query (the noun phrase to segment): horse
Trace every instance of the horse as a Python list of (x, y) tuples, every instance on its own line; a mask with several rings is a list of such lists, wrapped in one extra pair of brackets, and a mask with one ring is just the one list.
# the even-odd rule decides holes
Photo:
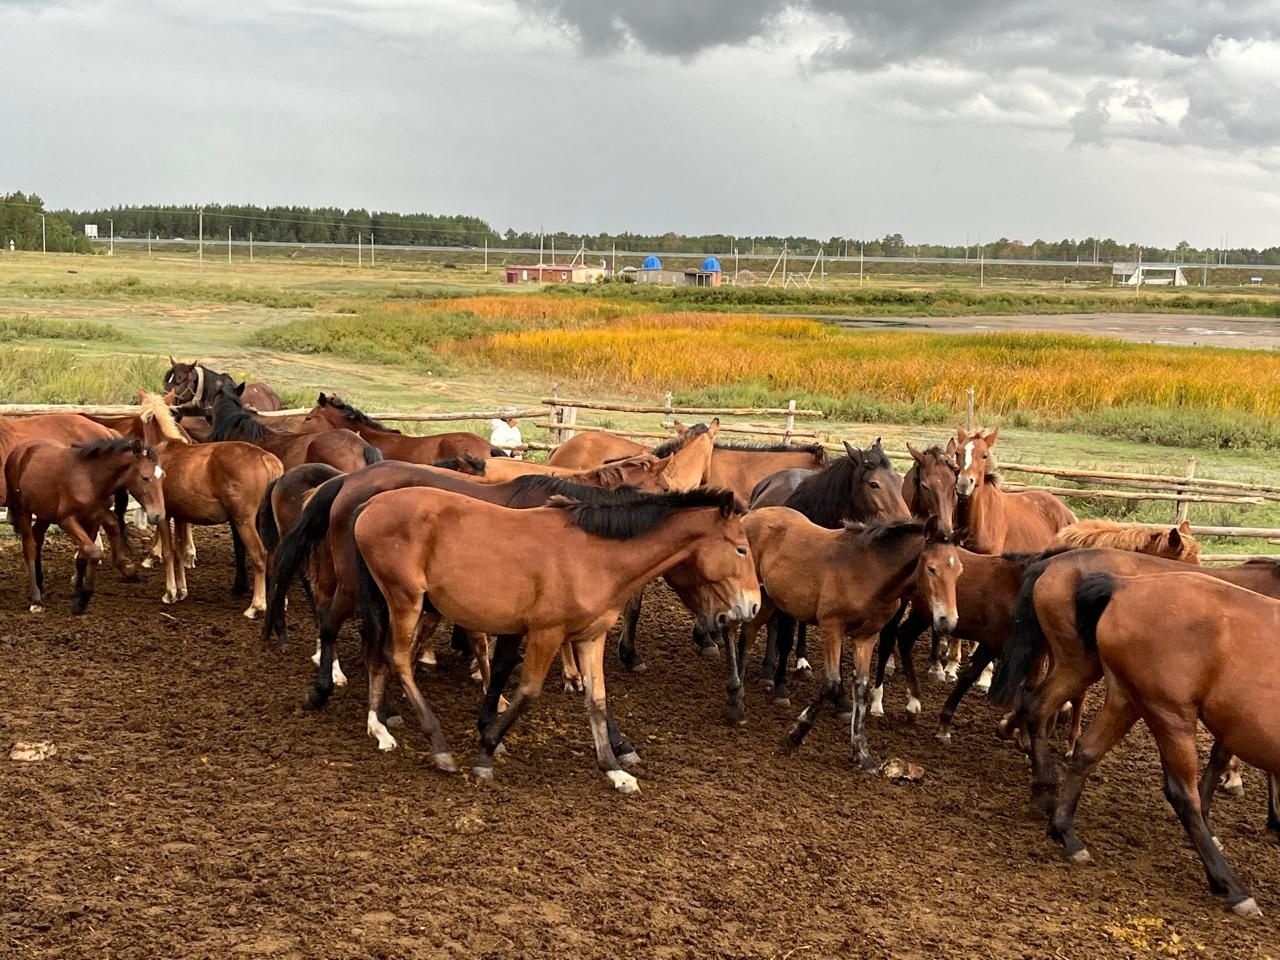
[[(106, 527), (118, 567), (123, 563), (122, 530), (113, 524), (108, 505), (118, 492), (127, 491), (140, 503), (152, 524), (160, 523), (165, 513), (162, 479), (164, 475), (155, 450), (138, 439), (112, 438), (67, 444), (52, 440), (31, 440), (12, 449), (4, 465), (10, 521), (21, 539), (30, 582), (30, 612), (43, 612), (43, 542), (49, 526), (56, 522), (77, 546), (72, 614), (84, 614), (91, 599), (102, 551), (97, 542), (99, 529)], [(127, 577), (133, 572), (130, 564), (121, 567)]]
[(913, 463), (902, 482), (902, 495), (911, 515), (923, 519), (933, 516), (938, 518), (941, 530), (949, 534), (954, 529), (957, 506), (957, 479), (960, 471), (955, 456), (955, 441), (951, 440), (945, 448), (935, 445), (922, 452), (907, 442), (907, 448)]
[[(1102, 678), (1103, 670), (1096, 651), (1085, 645), (1076, 626), (1073, 598), (1085, 576), (1093, 572), (1122, 576), (1185, 572), (1185, 564), (1162, 558), (1108, 549), (1086, 549), (1057, 554), (1032, 565), (1025, 574), (1014, 615), (1014, 624), (988, 697), (996, 704), (1014, 710), (1000, 725), (1005, 736), (1024, 726), (1030, 739), (1033, 805), (1050, 814), (1058, 775), (1049, 753), (1049, 727), (1065, 703), (1081, 704), (1088, 687)], [(1202, 575), (1227, 582), (1266, 597), (1280, 600), (1280, 563), (1265, 558), (1226, 567), (1201, 567)]]
[(766, 477), (781, 470), (793, 468), (815, 471), (828, 464), (827, 450), (820, 444), (798, 445), (788, 444), (758, 445), (743, 443), (720, 442), (715, 444), (707, 485), (731, 490), (744, 502), (749, 502), (753, 489)]
[(314, 407), (306, 414), (307, 429), (314, 427), (321, 429), (350, 429), (366, 441), (379, 449), (385, 458), (410, 463), (433, 464), (446, 459), (468, 457), (481, 459), (489, 457), (505, 457), (506, 454), (478, 435), (470, 432), (455, 432), (424, 436), (407, 435), (380, 423), (336, 395), (321, 392)]
[(326, 481), (343, 473), (328, 464), (310, 463), (300, 465), (284, 472), (281, 476), (268, 484), (259, 505), (255, 527), (267, 553), (267, 566), (269, 573), (273, 566), (274, 554), (282, 535), (280, 530), (288, 530), (298, 518), (311, 492)]
[(614, 487), (628, 485), (649, 492), (667, 492), (671, 485), (666, 472), (673, 464), (674, 456), (659, 459), (646, 455), (625, 460), (613, 462), (588, 470), (577, 471), (553, 467), (528, 461), (505, 458), (490, 458), (484, 461), (484, 470), (475, 480), (488, 484), (505, 483), (522, 476), (536, 475), (557, 477), (586, 485)]
[(617, 460), (650, 454), (660, 458), (670, 455), (698, 437), (709, 433), (713, 442), (720, 425), (717, 417), (709, 424), (697, 424), (689, 428), (677, 421), (674, 425), (676, 435), (652, 449), (629, 438), (591, 429), (576, 433), (553, 451), (548, 459), (548, 465), (571, 470), (584, 470), (599, 466), (611, 460)]
[(1206, 809), (1215, 781), (1198, 782), (1197, 725), (1201, 722), (1215, 736), (1215, 754), (1235, 754), (1272, 775), (1268, 829), (1280, 835), (1274, 804), (1276, 775), (1280, 773), (1280, 720), (1275, 696), (1280, 687), (1275, 638), (1280, 629), (1280, 602), (1199, 573), (1166, 573), (1128, 577), (1099, 572), (1086, 575), (1074, 592), (1072, 607), (1081, 641), (1101, 662), (1106, 680), (1105, 702), (1071, 759), (1053, 808), (1049, 832), (1072, 862), (1083, 863), (1092, 859), (1073, 828), (1075, 812), (1085, 781), (1104, 755), (1142, 718), (1156, 741), (1164, 774), (1164, 793), (1200, 857), (1211, 889), (1239, 916), (1261, 916), (1260, 908), (1225, 860)]
[[(1045, 558), (1045, 554), (1007, 554), (992, 556), (961, 549), (959, 554), (965, 573), (957, 588), (956, 599), (959, 618), (949, 637), (954, 641), (967, 640), (977, 645), (940, 713), (937, 738), (945, 743), (950, 741), (952, 717), (966, 693), (989, 669), (992, 662), (1001, 656), (1011, 628), (1025, 570)], [(1185, 524), (1163, 530), (1152, 530), (1142, 525), (1089, 519), (1061, 530), (1055, 550), (1105, 547), (1155, 556), (1195, 565), (1200, 563), (1201, 546), (1189, 533), (1189, 525)], [(871, 716), (884, 716), (883, 695), (886, 662), (895, 645), (909, 688), (908, 715), (920, 713), (920, 690), (914, 669), (912, 648), (917, 637), (929, 624), (930, 598), (914, 593), (910, 599), (911, 614), (900, 624), (890, 623), (881, 633), (876, 680), (872, 693)], [(950, 647), (957, 656), (960, 643), (953, 642)]]
[(1040, 552), (1048, 547), (1059, 529), (1076, 522), (1076, 516), (1059, 500), (1050, 494), (1034, 491), (1010, 493), (1001, 488), (994, 451), (1000, 428), (984, 433), (978, 431), (971, 434), (959, 427), (956, 438), (957, 454), (961, 459), (960, 472), (956, 482), (965, 547), (977, 553), (998, 554), (1005, 552)]
[(0, 417), (0, 506), (7, 502), (6, 483), (3, 476), (3, 467), (11, 451), (20, 445), (32, 440), (48, 439), (65, 444), (110, 439), (117, 436), (114, 431), (79, 414), (46, 414), (20, 418)]
[[(818, 471), (785, 470), (764, 479), (754, 489), (750, 503), (753, 510), (771, 506), (785, 506), (797, 511), (814, 523), (828, 529), (840, 529), (845, 522), (890, 522), (907, 519), (910, 513), (901, 494), (902, 478), (895, 472), (879, 438), (864, 452), (844, 440), (845, 456), (831, 461)], [(788, 661), (798, 624), (779, 610), (770, 621), (762, 670), (764, 688), (773, 692), (775, 703), (790, 704), (786, 683)], [(805, 671), (809, 669), (804, 625), (799, 625), (799, 642), (796, 653), (798, 670)]]
[[(163, 391), (175, 393), (175, 403), (179, 405), (194, 404), (210, 411), (215, 398), (223, 387), (236, 389), (235, 379), (227, 374), (217, 372), (197, 361), (188, 364), (175, 361), (173, 357), (169, 356), (170, 367), (163, 379)], [(239, 385), (246, 405), (258, 411), (274, 411), (284, 409), (284, 405), (280, 398), (270, 386), (262, 382), (252, 382)]]
[(864, 769), (873, 769), (875, 762), (868, 745), (865, 723), (870, 663), (875, 637), (899, 608), (901, 599), (921, 577), (937, 578), (937, 585), (928, 589), (939, 599), (932, 608), (938, 628), (948, 630), (956, 624), (955, 582), (963, 569), (951, 537), (942, 533), (937, 521), (900, 520), (881, 524), (847, 524), (837, 531), (818, 526), (788, 507), (771, 507), (749, 512), (745, 523), (763, 590), (762, 610), (744, 634), (746, 647), (774, 610), (782, 610), (797, 621), (816, 623), (821, 629), (823, 645), (823, 679), (816, 698), (799, 716), (783, 747), (789, 750), (800, 746), (827, 701), (837, 702), (842, 689), (841, 653), (846, 632), (852, 634), (855, 668), (852, 709), (852, 737), (856, 759)]
[(252, 444), (235, 441), (191, 444), (179, 430), (164, 399), (140, 391), (141, 417), (147, 432), (147, 441), (156, 451), (165, 474), (165, 517), (158, 532), (165, 567), (166, 587), (162, 602), (169, 605), (187, 598), (185, 567), (175, 550), (175, 543), (185, 543), (191, 526), (230, 524), (236, 561), (236, 576), (232, 592), (239, 596), (246, 591), (245, 571), (246, 558), (253, 580), (251, 601), (243, 616), (253, 619), (266, 608), (266, 551), (256, 528), (257, 511), (268, 486), (280, 477), (284, 470), (278, 457)]
[(286, 469), (305, 463), (326, 463), (344, 472), (350, 472), (381, 460), (383, 454), (349, 430), (333, 430), (315, 433), (294, 433), (263, 425), (241, 403), (245, 384), (233, 387), (225, 382), (213, 397), (213, 441), (241, 440), (258, 446), (276, 455)]
[[(527, 645), (520, 681), (506, 711), (483, 724), (480, 754), (472, 771), (479, 777), (492, 777), (493, 754), (517, 719), (539, 695), (551, 661), (565, 642), (571, 642), (584, 672), (586, 704), (599, 767), (614, 787), (625, 794), (636, 793), (640, 784), (620, 763), (639, 759), (614, 722), (607, 700), (603, 667), (605, 636), (627, 600), (640, 586), (681, 562), (693, 563), (700, 580), (709, 586), (707, 613), (720, 623), (753, 617), (760, 605), (760, 593), (738, 502), (730, 491), (706, 490), (635, 497), (623, 504), (594, 505), (560, 499), (519, 513), (439, 489), (415, 488), (380, 493), (361, 508), (354, 523), (362, 626), (369, 671), (368, 731), (385, 751), (398, 745), (379, 717), (387, 679), (394, 670), (430, 741), (433, 761), (441, 770), (455, 770), (442, 729), (413, 680), (414, 647), (420, 618), (445, 616), (468, 629), (508, 637), (526, 635)], [(500, 691), (491, 683), (486, 699)]]

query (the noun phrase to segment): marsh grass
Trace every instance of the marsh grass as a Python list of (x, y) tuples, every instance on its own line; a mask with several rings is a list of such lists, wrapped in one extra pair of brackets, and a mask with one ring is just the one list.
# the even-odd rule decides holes
[(21, 340), (63, 340), (84, 342), (93, 341), (127, 343), (130, 339), (121, 331), (112, 325), (93, 321), (44, 319), (23, 315), (14, 317), (0, 317), (0, 343)]
[(157, 357), (119, 356), (84, 359), (67, 349), (0, 347), (0, 396), (7, 403), (132, 403), (136, 398), (138, 389), (156, 390), (169, 364)]

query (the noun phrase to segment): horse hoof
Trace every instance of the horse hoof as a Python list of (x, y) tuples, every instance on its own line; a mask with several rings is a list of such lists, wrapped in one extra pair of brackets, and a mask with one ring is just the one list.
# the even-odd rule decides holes
[(442, 772), (449, 773), (458, 773), (458, 768), (450, 753), (446, 752), (432, 754), (432, 762), (436, 768)]
[(940, 681), (945, 680), (945, 672), (940, 666), (934, 665), (929, 670), (928, 675), (931, 680)]
[(33, 604), (29, 606), (29, 612), (34, 613), (43, 613), (44, 609), (42, 605), (37, 604)]
[(175, 594), (171, 593), (165, 593), (162, 597), (162, 604), (171, 605), (177, 602), (177, 598)]
[(784, 696), (780, 697), (775, 697), (773, 700), (774, 705), (778, 706), (791, 707), (791, 702), (789, 697)]
[(775, 684), (772, 679), (762, 679), (760, 682), (760, 686), (763, 692), (770, 693), (774, 690)]
[(418, 660), (418, 664), (435, 668), (437, 665), (437, 658), (434, 650), (423, 651)]
[(719, 646), (714, 644), (710, 644), (700, 648), (701, 655), (708, 658), (718, 658), (721, 654)]
[(851, 708), (850, 710), (842, 711), (837, 714), (839, 720), (846, 722), (852, 721), (853, 716), (853, 712)]
[(869, 710), (870, 717), (882, 717), (886, 715), (882, 703), (873, 703)]
[(178, 593), (178, 597), (179, 601), (187, 599), (188, 595), (188, 591), (185, 589), (181, 589)]
[(641, 790), (638, 780), (630, 774), (621, 770), (611, 770), (606, 772), (606, 776), (617, 790), (625, 795), (637, 794)]
[(722, 710), (722, 716), (725, 722), (732, 726), (743, 726), (746, 722), (745, 715), (742, 709), (727, 704)]
[(1261, 917), (1262, 913), (1254, 898), (1250, 897), (1232, 906), (1233, 912), (1242, 917)]
[(472, 767), (472, 772), (478, 781), (491, 782), (493, 779), (493, 768), (490, 766), (481, 766), (477, 765)]
[(647, 663), (641, 659), (634, 662), (625, 664), (628, 670), (633, 673), (643, 673), (647, 671), (648, 667)]
[(1087, 849), (1083, 848), (1068, 855), (1067, 860), (1071, 863), (1077, 865), (1086, 865), (1092, 863), (1092, 858)]
[(142, 569), (152, 569), (154, 565), (154, 558), (148, 557), (141, 562)]
[(940, 730), (935, 735), (937, 740), (944, 744), (949, 744), (951, 741), (951, 734), (949, 730)]
[(243, 616), (248, 619), (253, 620), (257, 619), (261, 611), (252, 606), (243, 612)]
[(1234, 783), (1229, 785), (1224, 784), (1219, 786), (1220, 792), (1232, 798), (1239, 798), (1244, 796), (1244, 788), (1242, 783)]
[(794, 673), (812, 675), (812, 667), (807, 658), (802, 657), (797, 659)]
[(878, 769), (878, 765), (873, 757), (868, 754), (858, 758), (858, 763), (861, 769), (866, 772), (873, 772)]
[(921, 712), (922, 706), (920, 701), (914, 697), (909, 697), (906, 707), (906, 711), (910, 718), (914, 719)]
[(336, 660), (333, 665), (332, 674), (332, 682), (337, 687), (344, 687), (348, 685), (348, 679), (339, 667)]
[(991, 679), (980, 679), (974, 683), (974, 689), (981, 693), (985, 693), (989, 692), (991, 685)]
[(640, 756), (633, 750), (618, 757), (618, 760), (621, 765), (629, 769), (640, 764)]

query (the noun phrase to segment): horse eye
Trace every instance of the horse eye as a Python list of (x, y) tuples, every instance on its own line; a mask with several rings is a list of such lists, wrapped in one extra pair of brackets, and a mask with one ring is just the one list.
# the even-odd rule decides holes
[(932, 576), (936, 576), (938, 571), (934, 566), (927, 567), (927, 572)]
[(746, 547), (737, 547), (737, 555), (741, 557), (746, 557), (748, 552)]
[(869, 486), (873, 489), (880, 489), (880, 484), (876, 481), (869, 481)]

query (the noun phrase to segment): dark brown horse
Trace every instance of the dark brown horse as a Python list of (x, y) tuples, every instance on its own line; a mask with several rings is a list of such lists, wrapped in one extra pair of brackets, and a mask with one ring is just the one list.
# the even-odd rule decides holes
[[(955, 547), (932, 519), (924, 523), (912, 520), (870, 525), (850, 525), (834, 531), (812, 523), (797, 512), (781, 506), (752, 511), (745, 521), (764, 595), (761, 614), (747, 631), (747, 647), (774, 609), (785, 611), (798, 622), (816, 623), (821, 628), (823, 648), (822, 680), (817, 697), (800, 715), (787, 740), (789, 747), (799, 747), (826, 702), (838, 703), (841, 691), (841, 654), (846, 633), (852, 635), (855, 669), (852, 709), (852, 736), (856, 758), (865, 770), (875, 767), (865, 730), (871, 656), (877, 634), (898, 610), (902, 599), (922, 576), (939, 577), (939, 603), (934, 612), (944, 630), (955, 623), (955, 583), (962, 569)], [(939, 552), (926, 551), (926, 542), (937, 544)], [(922, 571), (922, 555), (930, 555)]]
[(515, 721), (540, 694), (549, 665), (564, 643), (571, 642), (584, 674), (587, 708), (599, 768), (619, 791), (633, 794), (640, 787), (618, 758), (634, 759), (634, 751), (617, 730), (607, 703), (603, 665), (605, 635), (633, 592), (679, 563), (692, 563), (700, 581), (710, 586), (708, 615), (721, 622), (749, 618), (759, 607), (760, 595), (738, 504), (731, 492), (714, 490), (632, 497), (630, 502), (600, 506), (562, 500), (520, 512), (442, 490), (415, 487), (380, 494), (361, 509), (353, 527), (359, 554), (360, 606), (369, 676), (368, 732), (385, 751), (398, 745), (379, 717), (387, 680), (394, 671), (432, 743), (433, 760), (440, 769), (455, 770), (441, 727), (417, 687), (413, 669), (419, 622), (424, 616), (448, 618), (472, 631), (528, 638), (520, 682), (507, 710), (484, 725), (475, 773), (491, 777), (494, 753)]
[(911, 514), (924, 520), (931, 516), (937, 517), (942, 531), (949, 533), (954, 529), (957, 504), (957, 479), (960, 471), (954, 453), (955, 441), (951, 440), (945, 449), (935, 445), (922, 452), (908, 443), (907, 448), (914, 463), (902, 481), (902, 495)]
[(97, 567), (103, 554), (97, 542), (99, 530), (105, 527), (111, 537), (114, 557), (125, 575), (132, 575), (132, 566), (123, 563), (122, 531), (112, 523), (110, 504), (119, 491), (128, 491), (144, 509), (151, 523), (159, 525), (165, 514), (161, 467), (155, 450), (140, 440), (114, 437), (69, 445), (52, 440), (32, 440), (13, 448), (4, 465), (10, 521), (21, 538), (30, 581), (30, 612), (43, 611), (43, 578), (42, 549), (49, 525), (58, 524), (77, 546), (72, 613), (83, 614), (92, 598)]
[(425, 436), (408, 435), (386, 426), (335, 395), (327, 395), (322, 392), (306, 418), (308, 425), (329, 429), (349, 429), (380, 450), (384, 458), (412, 463), (429, 464), (452, 458), (473, 457), (479, 459), (506, 456), (503, 452), (494, 447), (484, 438), (469, 432), (454, 432)]
[[(214, 371), (196, 360), (189, 364), (177, 362), (170, 356), (170, 368), (163, 378), (163, 392), (174, 392), (176, 405), (195, 404), (210, 412), (214, 399), (223, 387), (236, 388), (236, 382), (230, 375)], [(281, 399), (269, 385), (261, 382), (252, 382), (240, 385), (245, 404), (257, 411), (276, 411), (284, 408)]]
[[(1276, 656), (1276, 638), (1280, 631), (1280, 602), (1198, 573), (1166, 573), (1129, 577), (1096, 572), (1083, 578), (1073, 597), (1074, 619), (1084, 647), (1098, 658), (1106, 678), (1106, 700), (1071, 760), (1053, 810), (1050, 833), (1074, 862), (1087, 862), (1091, 857), (1074, 830), (1075, 811), (1086, 779), (1108, 751), (1121, 740), (1138, 719), (1143, 719), (1157, 743), (1164, 773), (1164, 791), (1203, 863), (1211, 889), (1241, 916), (1260, 916), (1261, 910), (1225, 860), (1205, 808), (1215, 786), (1212, 778), (1198, 784), (1197, 729), (1200, 722), (1215, 736), (1215, 754), (1234, 754), (1274, 776), (1280, 773), (1280, 663)], [(1273, 804), (1271, 826), (1277, 828)]]
[[(1084, 578), (1093, 572), (1122, 576), (1186, 572), (1184, 564), (1161, 558), (1106, 549), (1068, 551), (1030, 566), (1021, 589), (1012, 630), (989, 694), (994, 703), (1015, 709), (1003, 725), (1007, 734), (1024, 725), (1031, 741), (1032, 801), (1047, 814), (1051, 810), (1058, 772), (1049, 751), (1049, 735), (1053, 720), (1066, 702), (1081, 703), (1088, 688), (1103, 676), (1097, 651), (1086, 646), (1076, 627), (1074, 596)], [(1280, 563), (1262, 559), (1227, 567), (1203, 567), (1201, 574), (1280, 600)]]
[(994, 449), (999, 433), (998, 428), (985, 434), (979, 431), (969, 435), (962, 426), (957, 432), (957, 456), (960, 461), (960, 473), (956, 482), (965, 546), (974, 552), (992, 554), (1007, 552), (1040, 552), (1051, 545), (1058, 530), (1077, 521), (1075, 515), (1059, 500), (1050, 494), (1034, 491), (1010, 493), (1001, 488)]
[(263, 425), (242, 405), (241, 396), (244, 386), (234, 387), (224, 384), (213, 398), (213, 441), (239, 440), (254, 444), (276, 455), (287, 469), (303, 463), (326, 463), (344, 472), (352, 472), (382, 459), (381, 453), (350, 430), (332, 430), (315, 433), (295, 433)]

